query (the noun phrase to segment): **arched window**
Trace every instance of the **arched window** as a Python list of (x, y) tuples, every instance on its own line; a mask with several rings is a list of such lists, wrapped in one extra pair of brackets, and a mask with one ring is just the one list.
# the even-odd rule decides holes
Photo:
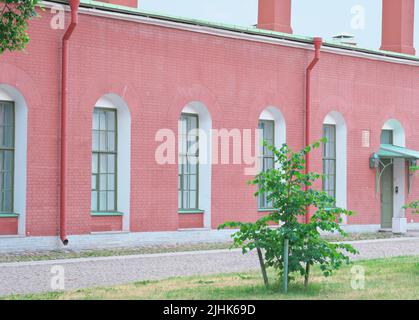
[(211, 135), (212, 121), (209, 113), (205, 105), (200, 102), (191, 102), (183, 108), (179, 120), (178, 149), (178, 159), (179, 163), (178, 178), (178, 205), (179, 213), (200, 213), (204, 214), (204, 227), (211, 228)]
[(346, 208), (347, 190), (347, 130), (346, 123), (343, 117), (339, 112), (333, 111), (326, 116), (323, 122), (323, 138), (327, 138), (327, 142), (323, 144), (322, 154), (323, 166), (323, 190), (336, 199), (336, 206)]
[(18, 234), (25, 235), (26, 217), (26, 196), (27, 174), (27, 137), (28, 111), (26, 102), (21, 93), (13, 87), (2, 84), (0, 87), (0, 215), (14, 216), (18, 216)]
[(123, 230), (129, 231), (130, 201), (130, 188), (131, 120), (128, 107), (122, 98), (114, 94), (107, 94), (97, 101), (93, 112), (92, 123), (92, 166), (91, 207), (92, 215), (123, 215)]
[[(278, 109), (274, 107), (267, 107), (261, 114), (259, 118), (259, 129), (261, 130), (260, 143), (261, 170), (265, 172), (275, 167), (273, 152), (268, 149), (263, 143), (265, 140), (267, 144), (275, 146), (276, 148), (280, 148), (286, 141), (286, 129), (284, 117)], [(272, 208), (272, 204), (267, 199), (266, 194), (260, 193), (258, 197), (258, 208), (262, 210)]]
[(389, 119), (391, 120), (386, 121), (382, 128), (381, 135), (381, 143), (384, 144), (391, 144), (402, 147), (405, 147), (405, 131), (403, 127), (399, 121), (395, 119)]

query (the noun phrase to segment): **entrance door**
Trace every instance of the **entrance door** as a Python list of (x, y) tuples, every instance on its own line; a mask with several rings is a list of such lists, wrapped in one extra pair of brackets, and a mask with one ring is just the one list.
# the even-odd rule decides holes
[(382, 174), (380, 184), (381, 213), (381, 228), (387, 229), (392, 228), (393, 208), (393, 166), (394, 165), (390, 164), (392, 160), (384, 159), (382, 161), (384, 165), (388, 165)]

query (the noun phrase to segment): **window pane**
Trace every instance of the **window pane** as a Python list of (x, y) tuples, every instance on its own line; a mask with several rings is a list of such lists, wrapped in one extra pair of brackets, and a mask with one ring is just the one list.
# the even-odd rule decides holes
[(6, 104), (5, 105), (4, 124), (7, 125), (13, 125), (14, 123), (14, 109), (13, 104), (9, 103), (8, 103)]
[(5, 127), (5, 134), (4, 141), (5, 139), (4, 145), (9, 148), (13, 148), (14, 146), (14, 127), (10, 125)]
[(184, 174), (186, 175), (183, 175), (183, 190), (187, 191), (188, 190), (189, 190), (188, 175)]
[(183, 192), (183, 208), (185, 209), (189, 209), (189, 203), (188, 199), (189, 193), (187, 192)]
[(5, 151), (5, 157), (4, 170), (9, 171), (13, 170), (12, 169), (13, 163), (13, 151)]
[(105, 191), (101, 191), (99, 194), (99, 210), (102, 211), (107, 211), (107, 192)]
[(97, 173), (98, 171), (98, 156), (97, 154), (93, 154), (92, 157), (92, 171), (93, 173)]
[(197, 209), (196, 196), (196, 191), (190, 191), (190, 200), (189, 204), (190, 202), (189, 208), (192, 209)]
[(108, 181), (107, 179), (107, 190), (111, 190), (112, 191), (116, 189), (115, 186), (115, 175), (113, 174), (108, 174), (107, 177)]
[(0, 129), (0, 144), (1, 146), (5, 146), (5, 130), (6, 130), (5, 126), (2, 126), (1, 124)]
[(12, 200), (12, 192), (10, 191), (5, 191), (4, 194), (4, 211), (7, 212), (11, 212), (13, 211)]
[(111, 211), (115, 211), (116, 210), (115, 205), (115, 193), (113, 192), (108, 192), (107, 197), (107, 210)]
[(107, 114), (107, 121), (108, 119), (107, 129), (110, 130), (114, 131), (115, 129), (115, 112), (113, 111), (109, 111)]
[(107, 127), (106, 114), (104, 111), (100, 111), (99, 114), (99, 129), (102, 130), (106, 130)]
[(4, 175), (4, 190), (12, 190), (12, 181), (13, 175), (12, 177), (12, 172), (8, 171), (10, 172), (5, 172)]
[(102, 131), (100, 131), (99, 136), (99, 150), (102, 151), (107, 151), (107, 136), (106, 132)]
[(115, 171), (115, 155), (111, 154), (112, 155), (108, 155), (107, 160), (108, 158), (107, 167), (107, 172), (110, 173), (114, 173)]
[(92, 126), (93, 130), (99, 130), (99, 114), (96, 110), (93, 114), (93, 121)]
[(107, 171), (107, 161), (108, 155), (106, 154), (100, 154), (100, 172), (102, 173), (106, 173)]
[(96, 191), (92, 191), (91, 196), (91, 210), (94, 211), (98, 211), (97, 202), (97, 193)]
[(107, 140), (108, 144), (107, 149), (109, 151), (115, 151), (115, 133), (113, 132), (108, 132)]
[(197, 190), (197, 176), (195, 175), (190, 175), (189, 178), (190, 176), (189, 180), (189, 184), (190, 190)]
[(100, 190), (107, 190), (107, 175), (105, 174), (100, 174), (99, 179), (99, 186)]
[(198, 120), (196, 116), (191, 116), (187, 118), (189, 119), (189, 130), (196, 129), (198, 126), (197, 122)]
[(196, 164), (191, 164), (189, 168), (190, 169), (190, 173), (193, 174), (197, 174), (198, 170), (196, 169), (198, 169), (198, 165)]
[(95, 131), (94, 131), (92, 135), (92, 148), (94, 151), (98, 151), (99, 149), (99, 132)]
[(381, 143), (384, 144), (393, 144), (393, 130), (382, 130), (381, 135)]
[(92, 190), (96, 190), (97, 188), (97, 177), (96, 175), (92, 175), (91, 180), (91, 188)]

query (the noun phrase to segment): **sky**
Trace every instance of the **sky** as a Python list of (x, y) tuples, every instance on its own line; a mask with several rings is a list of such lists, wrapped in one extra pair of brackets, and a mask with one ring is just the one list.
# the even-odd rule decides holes
[[(379, 49), (381, 41), (381, 20), (382, 0), (292, 0), (292, 26), (294, 34), (306, 36), (320, 36), (326, 39), (331, 39), (335, 35), (343, 32), (353, 34), (360, 47), (374, 49)], [(257, 6), (258, 0), (139, 0), (139, 7), (144, 10), (185, 17), (245, 26), (255, 25), (257, 21)], [(416, 2), (415, 46), (419, 56), (419, 1), (415, 0)]]

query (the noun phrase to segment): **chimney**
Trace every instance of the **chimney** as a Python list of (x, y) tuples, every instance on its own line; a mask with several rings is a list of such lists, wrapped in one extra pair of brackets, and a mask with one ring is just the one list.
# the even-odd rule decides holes
[(134, 8), (138, 8), (138, 0), (99, 0), (97, 1), (102, 2), (112, 4), (129, 7)]
[(291, 0), (259, 0), (258, 5), (258, 22), (257, 26), (259, 29), (263, 29), (286, 33), (292, 33), (291, 22)]
[(414, 40), (414, 0), (383, 0), (382, 29), (382, 41), (381, 50), (391, 51), (406, 54), (415, 55)]

